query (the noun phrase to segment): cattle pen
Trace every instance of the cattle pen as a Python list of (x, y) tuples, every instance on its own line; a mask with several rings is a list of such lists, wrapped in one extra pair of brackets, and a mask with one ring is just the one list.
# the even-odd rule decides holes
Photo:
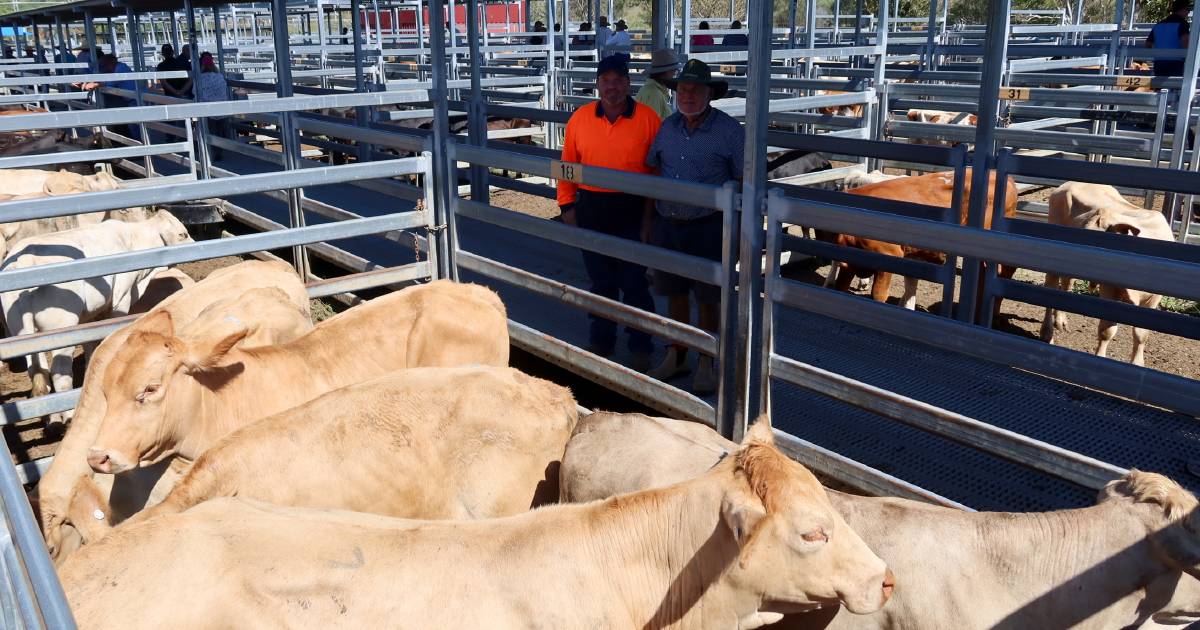
[[(30, 111), (0, 117), (0, 134), (100, 135), (106, 146), (76, 152), (0, 157), (0, 169), (97, 162), (123, 179), (119, 189), (0, 203), (4, 223), (129, 208), (209, 201), (229, 225), (218, 239), (0, 272), (0, 293), (114, 273), (233, 256), (284, 258), (307, 280), (309, 296), (354, 304), (361, 294), (441, 278), (488, 284), (505, 300), (513, 346), (666, 415), (707, 424), (736, 441), (760, 412), (769, 411), (781, 447), (818, 474), (868, 494), (901, 496), (966, 509), (1042, 510), (1091, 504), (1098, 489), (1133, 468), (1159, 472), (1200, 491), (1200, 381), (1196, 372), (1139, 366), (1021, 335), (1009, 305), (1058, 309), (1180, 338), (1178, 363), (1200, 366), (1200, 316), (1143, 307), (997, 274), (998, 264), (1200, 302), (1200, 231), (1192, 197), (1200, 194), (1200, 159), (1188, 139), (1200, 116), (1194, 107), (1200, 31), (1192, 28), (1185, 50), (1148, 49), (1134, 0), (1120, 0), (1104, 23), (1084, 23), (1082, 9), (1022, 13), (1007, 0), (991, 0), (984, 25), (949, 25), (947, 0), (932, 0), (929, 16), (900, 16), (884, 1), (874, 16), (842, 2), (791, 2), (786, 25), (778, 24), (771, 3), (752, 2), (744, 15), (693, 16), (690, 3), (652, 2), (651, 29), (636, 32), (629, 52), (635, 87), (653, 49), (668, 47), (712, 65), (734, 92), (714, 105), (745, 123), (745, 171), (741, 184), (705, 185), (562, 162), (559, 149), (572, 109), (592, 100), (598, 52), (580, 25), (605, 12), (599, 1), (577, 16), (570, 2), (517, 2), (501, 16), (477, 0), (312, 0), (239, 3), (216, 0), (81, 0), (0, 16), (7, 42), (34, 55), (0, 60), (0, 104)], [(723, 260), (716, 262), (549, 221), (556, 179), (717, 210), (722, 216)], [(11, 453), (0, 466), (0, 493), (6, 526), (0, 537), (6, 588), (0, 590), (0, 617), (5, 627), (74, 627), (24, 490), (53, 462), (49, 456), (15, 464)], [(590, 293), (578, 259), (582, 248), (721, 287), (720, 325), (715, 333)], [(721, 367), (717, 394), (702, 397), (628, 368), (629, 356), (601, 357), (586, 351), (586, 314), (598, 315), (714, 358)], [(1044, 190), (1067, 181), (1107, 184), (1165, 216), (1174, 240), (1152, 240), (1050, 224)], [(918, 311), (823, 287), (804, 276), (804, 262), (822, 258), (888, 271), (940, 285)], [(955, 202), (948, 208), (848, 195), (836, 187), (841, 178), (874, 170), (952, 173)], [(165, 95), (148, 84), (187, 75), (153, 68), (156, 48), (189, 43), (192, 68), (208, 50), (228, 80), (227, 100), (202, 103)], [(133, 316), (0, 340), (0, 360), (99, 341), (132, 321)], [(947, 253), (943, 263), (889, 257), (810, 238), (805, 228), (893, 241)], [(78, 388), (31, 399), (5, 392), (2, 423), (10, 426), (75, 407)], [(779, 178), (768, 173), (769, 153), (821, 152), (833, 167)], [(748, 34), (748, 46), (693, 45), (699, 17), (724, 25), (742, 18), (747, 28), (709, 30), (714, 35)], [(132, 73), (108, 74), (54, 55), (82, 47), (95, 60), (105, 49), (130, 63)], [(1004, 216), (1004, 193), (988, 198), (988, 171), (1013, 178), (1020, 193), (1015, 216)], [(978, 116), (975, 126), (911, 120), (903, 112), (923, 108)], [(1183, 77), (1155, 77), (1132, 62), (1184, 57)], [(127, 81), (136, 87), (86, 90), (79, 84)], [(531, 30), (535, 14), (546, 20), (546, 33)], [(519, 196), (524, 212), (502, 204)]]

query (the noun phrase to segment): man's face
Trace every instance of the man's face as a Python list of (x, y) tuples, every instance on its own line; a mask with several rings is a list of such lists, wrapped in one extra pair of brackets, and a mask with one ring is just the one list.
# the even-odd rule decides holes
[(698, 116), (708, 107), (711, 95), (711, 88), (705, 85), (690, 83), (679, 83), (677, 87), (676, 104), (678, 110), (685, 116)]
[(610, 105), (614, 105), (625, 102), (627, 97), (630, 85), (630, 79), (615, 71), (610, 71), (600, 75), (597, 79), (597, 87), (601, 100)]

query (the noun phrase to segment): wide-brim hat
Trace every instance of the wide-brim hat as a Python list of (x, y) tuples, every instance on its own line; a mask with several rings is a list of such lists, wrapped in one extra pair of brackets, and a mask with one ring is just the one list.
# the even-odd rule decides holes
[(650, 62), (652, 63), (647, 71), (647, 75), (654, 75), (679, 69), (679, 59), (675, 49), (661, 49), (653, 51)]
[(716, 100), (722, 98), (728, 93), (729, 87), (728, 82), (721, 80), (713, 80), (710, 68), (705, 62), (696, 59), (692, 59), (687, 62), (678, 76), (672, 79), (665, 79), (661, 82), (672, 90), (677, 90), (678, 84), (683, 83), (701, 84), (709, 86), (712, 90), (711, 100)]

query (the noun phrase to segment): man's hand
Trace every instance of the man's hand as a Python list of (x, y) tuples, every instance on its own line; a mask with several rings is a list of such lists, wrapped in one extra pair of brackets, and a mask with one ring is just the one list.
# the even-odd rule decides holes
[(574, 204), (565, 205), (560, 207), (562, 221), (564, 224), (577, 227), (577, 221)]

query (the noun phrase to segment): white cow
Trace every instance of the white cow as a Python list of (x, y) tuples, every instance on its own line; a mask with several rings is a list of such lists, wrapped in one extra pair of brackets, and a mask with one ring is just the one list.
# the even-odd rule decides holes
[(33, 193), (42, 193), (57, 195), (113, 190), (119, 187), (119, 180), (105, 171), (91, 175), (81, 175), (65, 171), (50, 171), (35, 169), (0, 169), (0, 192), (6, 195), (25, 195)]
[[(1054, 224), (1172, 242), (1173, 233), (1164, 216), (1159, 212), (1145, 209), (1129, 202), (1114, 188), (1108, 185), (1074, 182), (1066, 182), (1053, 192), (1049, 200), (1049, 221)], [(1155, 310), (1161, 301), (1161, 295), (1104, 284), (1099, 284), (1100, 296)], [(1041, 330), (1041, 338), (1049, 343), (1054, 343), (1055, 332), (1067, 329), (1067, 314), (1047, 307)], [(1109, 344), (1117, 332), (1119, 324), (1101, 319), (1098, 324), (1096, 355), (1106, 357)], [(1133, 347), (1130, 360), (1134, 365), (1144, 366), (1144, 352), (1150, 330), (1133, 326)], [(1047, 272), (1045, 286), (1065, 290), (1070, 289), (1074, 278)]]
[[(782, 630), (971, 630), (1160, 628), (1162, 624), (1196, 621), (1200, 603), (1200, 513), (1194, 496), (1169, 479), (1157, 474), (1132, 471), (1100, 491), (1096, 506), (1036, 513), (974, 513), (902, 499), (865, 497), (828, 490), (832, 505), (896, 574), (895, 596), (886, 607), (870, 615), (853, 615), (837, 607), (788, 616), (773, 627)], [(618, 494), (675, 484), (702, 474), (739, 447), (704, 425), (634, 414), (597, 413), (581, 419), (562, 459), (559, 488), (564, 501), (591, 501)]]
[(853, 189), (872, 184), (899, 178), (904, 177), (903, 175), (894, 175), (886, 174), (879, 170), (867, 172), (863, 171), (851, 173), (843, 179), (844, 189)]
[[(153, 275), (165, 268), (156, 267), (7, 292), (0, 295), (6, 326), (12, 335), (24, 335), (72, 326), (113, 315), (125, 315), (146, 289)], [(185, 226), (168, 212), (161, 211), (147, 221), (134, 223), (107, 221), (52, 234), (46, 234), (17, 242), (2, 266), (5, 271), (166, 246), (191, 241)], [(72, 388), (72, 346), (35, 355), (30, 363), (33, 397), (50, 393), (49, 374), (55, 391), (64, 392)], [(51, 415), (50, 425), (59, 430), (73, 415), (70, 411)]]

